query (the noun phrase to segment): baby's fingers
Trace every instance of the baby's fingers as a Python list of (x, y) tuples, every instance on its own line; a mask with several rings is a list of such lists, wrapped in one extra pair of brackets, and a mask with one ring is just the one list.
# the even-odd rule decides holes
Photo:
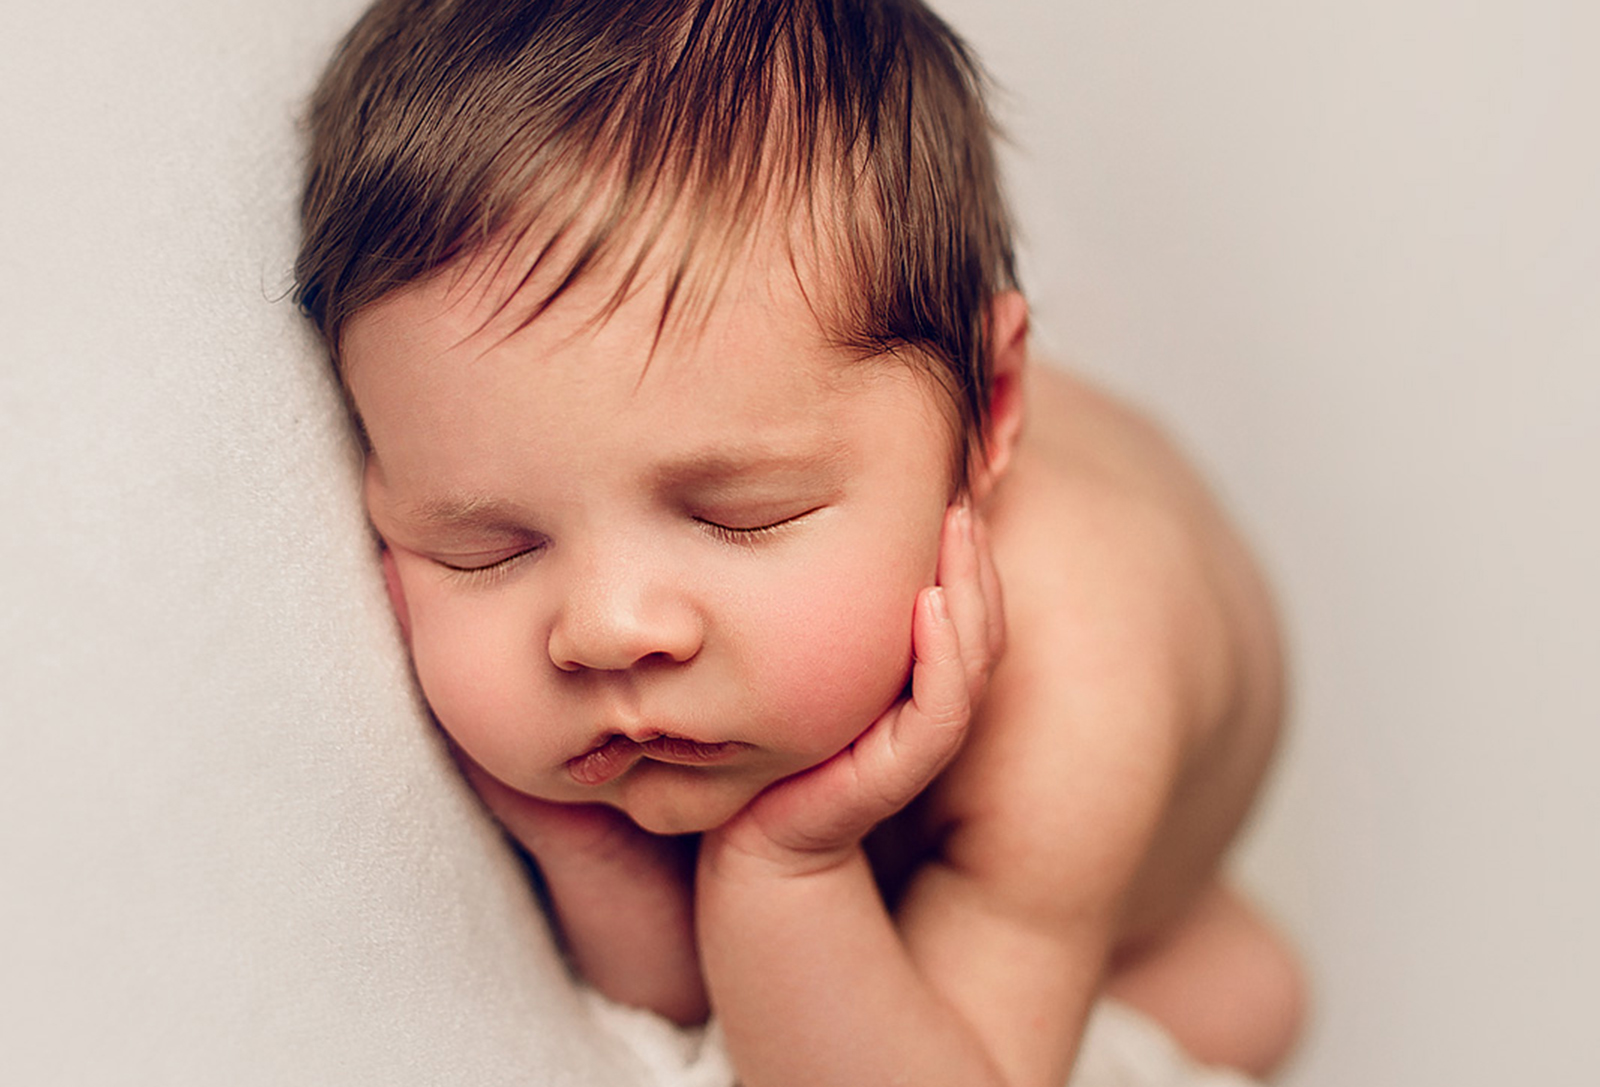
[(989, 673), (1003, 645), (1004, 623), (999, 593), (999, 582), (988, 554), (987, 536), (972, 509), (964, 504), (951, 508), (947, 515), (939, 560), (938, 583), (945, 593), (950, 618), (956, 634), (969, 697), (975, 700), (985, 686)]
[(1006, 627), (1001, 582), (994, 561), (987, 523), (974, 513), (972, 517), (973, 521), (975, 548), (979, 563), (979, 580), (985, 606), (987, 648), (991, 662), (997, 661), (1004, 652), (1006, 641)]
[(935, 587), (922, 591), (915, 617), (913, 668), (910, 699), (898, 709), (893, 731), (896, 752), (909, 775), (926, 784), (959, 742), (969, 720), (972, 700), (960, 636), (953, 616), (948, 589)]

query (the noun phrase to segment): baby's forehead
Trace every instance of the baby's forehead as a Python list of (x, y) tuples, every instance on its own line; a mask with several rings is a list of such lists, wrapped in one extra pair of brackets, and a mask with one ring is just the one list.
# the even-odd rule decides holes
[(864, 347), (858, 301), (862, 293), (854, 263), (830, 235), (793, 207), (774, 203), (753, 221), (727, 225), (691, 207), (620, 230), (595, 201), (571, 215), (533, 219), (394, 293), (422, 297), (459, 336), (514, 336), (537, 324), (547, 335), (648, 337), (655, 349), (683, 340), (706, 342), (735, 329), (758, 327), (782, 339), (855, 362), (880, 352)]
[(347, 380), (354, 390), (373, 381), (401, 380), (408, 364), (425, 375), (432, 361), (507, 351), (532, 366), (549, 357), (582, 358), (598, 369), (619, 362), (631, 365), (643, 392), (652, 372), (670, 365), (684, 381), (717, 371), (711, 363), (743, 362), (781, 373), (786, 367), (831, 386), (847, 385), (883, 353), (862, 350), (842, 328), (847, 293), (840, 269), (820, 267), (816, 255), (780, 231), (751, 231), (739, 249), (685, 262), (674, 237), (651, 239), (585, 259), (585, 242), (532, 229), (461, 258), (361, 310), (345, 329)]
[(698, 470), (694, 478), (734, 479), (755, 472), (768, 481), (781, 478), (783, 465), (802, 465), (813, 478), (842, 433), (912, 433), (945, 415), (943, 402), (899, 359), (860, 359), (826, 337), (796, 279), (754, 260), (732, 271), (714, 303), (692, 322), (684, 315), (660, 330), (661, 289), (650, 280), (609, 312), (600, 310), (612, 286), (601, 275), (575, 283), (561, 299), (530, 320), (515, 290), (524, 273), (519, 265), (459, 269), (382, 301), (350, 322), (347, 358), (352, 401), (367, 430), (369, 454), (397, 479), (449, 479), (460, 489), (511, 478), (532, 465), (572, 480), (610, 478), (608, 449), (637, 461), (640, 440), (653, 450), (647, 475)]

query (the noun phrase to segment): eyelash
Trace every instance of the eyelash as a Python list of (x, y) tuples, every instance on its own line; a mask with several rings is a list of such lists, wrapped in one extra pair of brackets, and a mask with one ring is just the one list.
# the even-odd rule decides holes
[[(693, 519), (715, 538), (735, 546), (754, 547), (764, 540), (776, 535), (816, 510), (812, 509), (765, 525), (743, 528), (728, 526), (703, 518)], [(480, 586), (492, 584), (509, 573), (519, 561), (539, 551), (539, 547), (530, 547), (481, 566), (459, 566), (441, 559), (435, 560), (450, 578)]]
[(713, 536), (725, 542), (738, 546), (751, 547), (768, 538), (777, 534), (815, 511), (813, 509), (764, 525), (745, 528), (730, 527), (702, 518), (694, 519)]
[(441, 559), (436, 560), (452, 579), (468, 582), (478, 585), (489, 584), (506, 575), (517, 562), (533, 554), (539, 548), (527, 548), (485, 565), (472, 567), (455, 565)]

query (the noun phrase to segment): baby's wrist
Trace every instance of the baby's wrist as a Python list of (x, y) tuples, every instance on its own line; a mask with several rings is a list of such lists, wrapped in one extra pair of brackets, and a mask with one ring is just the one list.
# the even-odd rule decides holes
[(801, 843), (770, 833), (753, 819), (740, 819), (704, 834), (699, 851), (697, 879), (745, 882), (801, 879), (826, 875), (845, 866), (863, 854), (859, 838), (844, 841)]

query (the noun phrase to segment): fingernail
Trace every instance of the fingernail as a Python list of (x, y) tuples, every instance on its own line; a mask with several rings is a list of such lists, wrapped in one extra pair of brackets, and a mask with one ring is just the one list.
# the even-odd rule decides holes
[(943, 587), (935, 586), (930, 588), (927, 599), (930, 612), (935, 621), (942, 624), (949, 620)]

